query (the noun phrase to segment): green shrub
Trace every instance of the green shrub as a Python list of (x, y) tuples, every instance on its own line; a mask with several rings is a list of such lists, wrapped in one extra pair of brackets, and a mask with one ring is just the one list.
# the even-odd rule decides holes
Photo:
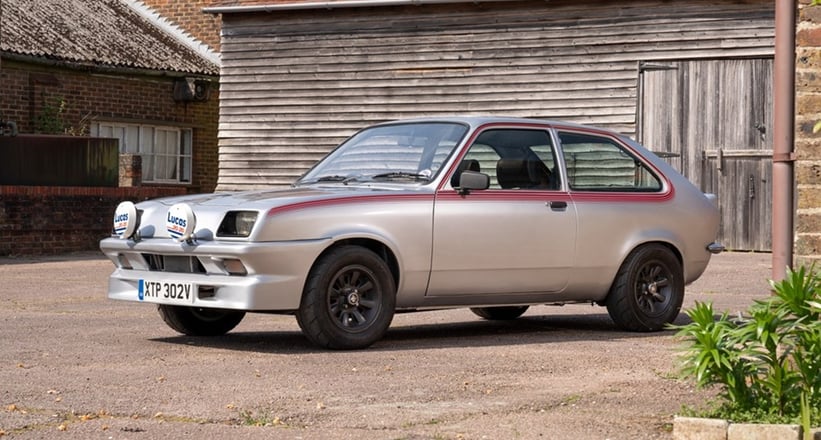
[(802, 268), (797, 271), (788, 270), (785, 280), (771, 283), (774, 295), (764, 300), (757, 301), (748, 309), (746, 317), (731, 318), (726, 312), (716, 319), (712, 304), (698, 302), (686, 312), (692, 322), (682, 326), (673, 326), (678, 330), (677, 335), (685, 344), (681, 353), (682, 373), (694, 378), (699, 387), (717, 385), (720, 391), (720, 405), (711, 409), (708, 416), (726, 418), (734, 421), (791, 422), (802, 424), (806, 429), (821, 422), (821, 298), (821, 280), (812, 268)]

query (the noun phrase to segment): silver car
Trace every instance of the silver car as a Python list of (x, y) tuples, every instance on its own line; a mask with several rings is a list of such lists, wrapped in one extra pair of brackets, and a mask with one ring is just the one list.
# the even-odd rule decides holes
[(485, 117), (419, 118), (380, 124), (359, 131), (309, 170), (292, 188), (184, 196), (137, 203), (124, 202), (116, 209), (113, 236), (101, 241), (100, 247), (116, 267), (110, 277), (109, 298), (157, 304), (164, 322), (186, 335), (220, 335), (232, 330), (248, 312), (294, 314), (305, 336), (319, 346), (335, 349), (365, 348), (384, 336), (396, 312), (466, 307), (484, 319), (516, 319), (532, 305), (589, 302), (605, 306), (617, 326), (630, 331), (657, 331), (678, 316), (686, 285), (697, 279), (722, 246), (714, 241), (720, 223), (714, 197), (704, 194), (662, 160), (627, 137), (611, 131), (555, 121)]

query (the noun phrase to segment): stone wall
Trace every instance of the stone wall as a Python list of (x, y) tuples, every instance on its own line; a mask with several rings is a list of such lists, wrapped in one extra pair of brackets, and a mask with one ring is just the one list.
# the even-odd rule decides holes
[(796, 190), (795, 243), (794, 247), (795, 266), (821, 260), (821, 132), (814, 133), (813, 129), (817, 121), (821, 121), (821, 6), (810, 6), (810, 0), (800, 0), (799, 5), (799, 16), (797, 21), (796, 40), (796, 115), (795, 148), (797, 161), (795, 162)]

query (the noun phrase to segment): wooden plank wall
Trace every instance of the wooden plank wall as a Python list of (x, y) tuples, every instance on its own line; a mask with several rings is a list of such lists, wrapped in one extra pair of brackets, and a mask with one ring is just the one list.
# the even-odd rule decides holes
[(654, 151), (665, 151), (678, 155), (667, 160), (704, 191), (717, 194), (722, 220), (719, 241), (732, 250), (769, 251), (771, 246), (772, 159), (772, 104), (773, 58), (748, 58), (750, 59), (696, 60), (671, 62), (664, 66), (656, 62), (654, 69), (642, 73), (640, 133), (643, 144)]
[(773, 6), (771, 1), (721, 1), (717, 0), (667, 1), (656, 0), (588, 2), (560, 0), (338, 9), (223, 14), (219, 141), (220, 163), (218, 191), (288, 185), (341, 140), (369, 123), (408, 117), (453, 114), (490, 114), (559, 119), (608, 127), (633, 136), (636, 131), (638, 61), (757, 56), (773, 54)]

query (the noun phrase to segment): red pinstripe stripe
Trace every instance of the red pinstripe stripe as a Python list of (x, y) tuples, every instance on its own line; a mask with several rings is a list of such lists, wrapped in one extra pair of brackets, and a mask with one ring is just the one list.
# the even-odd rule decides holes
[(341, 197), (327, 199), (298, 202), (272, 208), (267, 212), (267, 216), (271, 216), (282, 213), (292, 211), (317, 207), (322, 207), (338, 205), (383, 202), (395, 202), (411, 200), (433, 201), (434, 194), (380, 194), (378, 195), (365, 195)]
[(437, 200), (454, 200), (461, 199), (477, 201), (567, 201), (571, 201), (571, 197), (567, 193), (555, 191), (514, 190), (481, 190), (471, 191), (470, 195), (464, 196), (460, 195), (458, 191), (452, 190), (444, 190), (437, 193)]
[(454, 190), (445, 190), (437, 192), (437, 200), (454, 200), (461, 199), (479, 201), (546, 201), (601, 202), (619, 202), (623, 203), (652, 202), (660, 203), (671, 200), (675, 196), (671, 186), (671, 190), (661, 193), (621, 192), (574, 192), (568, 193), (557, 191), (517, 190), (482, 190), (472, 191), (468, 196), (463, 196)]

